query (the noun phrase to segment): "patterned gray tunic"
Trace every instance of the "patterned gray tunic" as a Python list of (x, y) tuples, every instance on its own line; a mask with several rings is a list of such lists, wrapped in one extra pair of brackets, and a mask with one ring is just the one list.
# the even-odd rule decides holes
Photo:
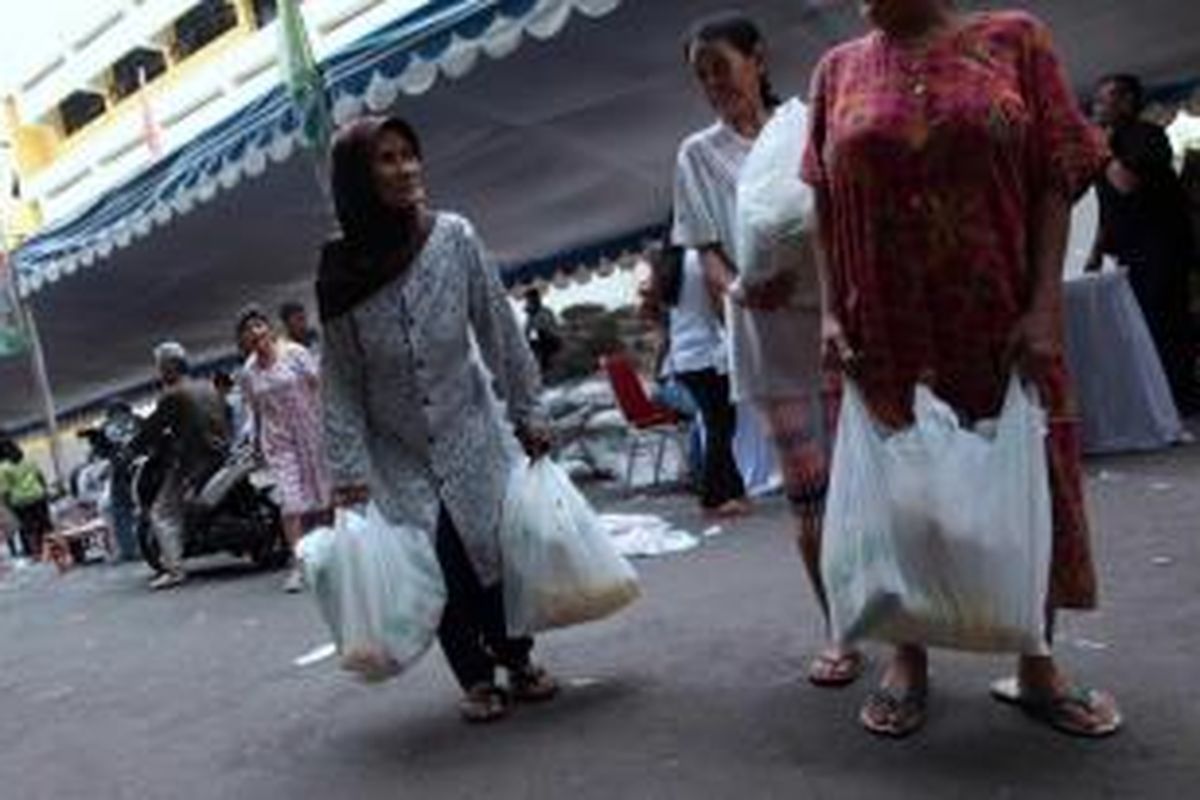
[(424, 250), (405, 273), (351, 311), (326, 323), (323, 355), (326, 438), (335, 486), (366, 484), (384, 516), (399, 524), (409, 524), (434, 534), (440, 508), (444, 506), (456, 526), (481, 581), (490, 586), (500, 579), (500, 555), (497, 536), (503, 499), (512, 470), (523, 455), (511, 427), (529, 420), (537, 411), (538, 371), (499, 279), (469, 221), (451, 213), (438, 213)]

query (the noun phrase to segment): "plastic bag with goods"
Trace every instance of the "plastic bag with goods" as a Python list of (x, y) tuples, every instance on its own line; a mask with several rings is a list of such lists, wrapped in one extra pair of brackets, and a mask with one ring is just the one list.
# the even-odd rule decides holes
[(999, 418), (967, 429), (960, 424), (956, 412), (921, 385), (915, 392), (915, 425), (887, 436), (876, 424), (857, 388), (848, 382), (843, 398), (826, 512), (822, 565), (834, 633), (842, 641), (872, 640), (921, 643), (958, 649), (1035, 654), (1045, 652), (1044, 624), (1052, 537), (1051, 503), (1045, 447), (1046, 415), (1013, 377)]
[(446, 599), (446, 589), (435, 551), (427, 533), (416, 528), (390, 524), (372, 503), (364, 514), (339, 510), (334, 527), (315, 530), (303, 539), (298, 550), (313, 594), (337, 645), (341, 666), (369, 683), (396, 677), (420, 658), (434, 641)]
[(513, 636), (585, 623), (610, 616), (632, 602), (640, 593), (636, 572), (626, 559), (619, 554), (603, 522), (559, 466), (546, 457), (515, 470), (505, 503), (501, 535), (505, 611), (508, 630)]
[(815, 269), (810, 257), (808, 238), (815, 221), (815, 200), (812, 190), (800, 179), (800, 167), (807, 134), (807, 108), (800, 100), (794, 98), (777, 109), (758, 137), (739, 174), (737, 193), (736, 257), (739, 270), (739, 285), (749, 287), (775, 277), (783, 270), (804, 270), (809, 274), (797, 276), (805, 285), (799, 289), (810, 294), (816, 290)]

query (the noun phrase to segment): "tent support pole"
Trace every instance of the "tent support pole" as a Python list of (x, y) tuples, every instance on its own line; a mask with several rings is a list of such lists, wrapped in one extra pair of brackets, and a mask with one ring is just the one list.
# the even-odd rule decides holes
[(29, 350), (32, 369), (43, 411), (48, 438), (55, 485), (61, 488), (65, 488), (63, 465), (56, 408), (41, 340), (32, 308), (28, 304), (18, 300), (18, 308), (23, 320), (29, 340)]

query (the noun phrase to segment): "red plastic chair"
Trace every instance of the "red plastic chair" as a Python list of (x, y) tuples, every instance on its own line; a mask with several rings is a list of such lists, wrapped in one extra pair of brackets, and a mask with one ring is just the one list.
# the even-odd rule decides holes
[(631, 487), (634, 469), (638, 455), (650, 447), (655, 449), (653, 485), (659, 484), (667, 442), (674, 441), (683, 456), (682, 462), (686, 463), (686, 452), (684, 444), (684, 422), (674, 410), (655, 403), (646, 390), (639, 374), (629, 358), (621, 354), (611, 354), (601, 358), (601, 366), (608, 378), (619, 408), (631, 430), (626, 470), (626, 485)]

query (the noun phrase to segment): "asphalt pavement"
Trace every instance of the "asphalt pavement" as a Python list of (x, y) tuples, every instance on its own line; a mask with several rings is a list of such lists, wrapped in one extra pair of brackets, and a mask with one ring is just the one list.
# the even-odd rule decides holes
[[(1194, 682), (1200, 658), (1200, 447), (1089, 463), (1090, 491), (1104, 598), (1100, 612), (1064, 618), (1058, 648), (1063, 661), (1089, 684), (1117, 692), (1129, 722), (1123, 734), (1104, 742), (1077, 741), (1054, 733), (989, 700), (986, 683), (1011, 667), (1004, 659), (935, 653), (931, 715), (927, 729), (906, 742), (877, 741), (858, 728), (855, 715), (868, 683), (842, 691), (814, 690), (802, 681), (805, 662), (819, 644), (820, 624), (797, 558), (785, 507), (775, 499), (690, 553), (639, 563), (646, 596), (617, 619), (542, 637), (537, 654), (566, 684), (564, 696), (549, 706), (522, 708), (509, 720), (488, 728), (468, 727), (457, 720), (453, 679), (436, 649), (409, 674), (385, 686), (359, 686), (327, 659), (313, 662), (328, 639), (310, 597), (283, 595), (281, 573), (259, 574), (227, 559), (201, 562), (193, 580), (176, 592), (151, 594), (143, 567), (86, 567), (60, 577), (38, 569), (0, 578), (0, 799), (9, 800), (264, 798), (596, 799), (637, 798), (1182, 798), (1200, 784), (1200, 695)], [(604, 493), (603, 509), (659, 513), (696, 533), (707, 527), (682, 495), (618, 498)]]

